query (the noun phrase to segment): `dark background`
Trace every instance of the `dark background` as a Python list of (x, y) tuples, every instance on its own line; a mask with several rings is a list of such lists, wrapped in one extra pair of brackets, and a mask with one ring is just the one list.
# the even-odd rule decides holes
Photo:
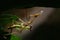
[(29, 35), (22, 40), (56, 40), (60, 39), (60, 9), (56, 7), (59, 7), (59, 1), (54, 1), (56, 0), (52, 1), (47, 1), (49, 0), (44, 1), (34, 0), (35, 1), (30, 0), (26, 1), (22, 0), (23, 1), (13, 1), (11, 0), (7, 1), (9, 0), (5, 1), (7, 0), (3, 0), (1, 1), (0, 2), (0, 13), (6, 10), (14, 8), (29, 8), (37, 6), (44, 7), (50, 7), (57, 8), (55, 12), (53, 13), (55, 14), (51, 14), (46, 21), (46, 22), (41, 25), (38, 25), (38, 28), (35, 29), (34, 32)]
[(19, 0), (21, 1), (15, 0), (0, 0), (0, 10), (3, 10), (1, 9), (6, 10), (12, 8), (28, 8), (36, 6), (38, 6), (43, 7), (41, 6), (48, 7), (55, 7), (53, 8), (59, 7), (60, 7), (60, 6), (59, 6), (60, 2), (59, 0), (51, 0), (53, 1), (49, 0), (33, 0), (35, 1), (31, 0)]

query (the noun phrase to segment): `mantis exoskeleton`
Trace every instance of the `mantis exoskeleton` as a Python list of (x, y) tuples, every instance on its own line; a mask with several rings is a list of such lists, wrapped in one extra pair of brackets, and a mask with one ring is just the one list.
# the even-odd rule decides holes
[[(19, 17), (17, 22), (16, 19), (14, 22), (14, 16), (11, 24), (10, 22), (8, 26), (8, 23), (6, 27), (7, 30), (5, 30), (9, 32), (9, 34), (4, 34), (7, 35), (14, 34), (13, 28), (17, 29), (21, 34), (24, 29), (29, 29), (31, 32), (32, 25), (31, 24), (35, 19), (37, 17), (41, 14), (40, 13), (38, 14), (39, 13), (30, 15), (30, 19), (26, 22), (20, 18)], [(6, 38), (5, 35), (4, 38)], [(43, 12), (42, 10), (41, 13)], [(8, 31), (9, 30), (11, 31)], [(17, 33), (18, 33), (18, 32), (17, 31)]]
[(26, 22), (19, 18), (19, 22), (20, 20), (21, 22), (20, 26), (19, 24), (14, 24), (14, 21), (12, 26), (10, 27), (12, 28), (16, 28), (20, 31), (18, 32), (21, 32), (25, 29), (30, 29), (31, 32), (32, 25), (30, 25), (35, 19), (35, 18), (39, 16), (41, 14), (34, 14), (29, 16), (31, 17), (30, 20), (27, 22)]
[[(18, 19), (22, 22), (21, 25), (21, 27), (20, 30), (21, 28), (20, 32), (21, 32), (25, 29), (30, 29), (31, 31), (32, 26), (30, 25), (35, 19), (35, 18), (39, 16), (41, 14), (34, 14), (29, 16), (32, 18), (27, 22), (25, 22), (21, 19), (20, 18)], [(13, 27), (18, 26), (20, 26), (20, 25), (13, 25)]]
[[(32, 25), (30, 25), (35, 20), (36, 17), (38, 17), (40, 14), (33, 14), (33, 15), (30, 15), (31, 18), (30, 19), (29, 21), (26, 22), (19, 18), (19, 21), (18, 22), (16, 21), (16, 24), (14, 23), (14, 20), (12, 20), (12, 25), (10, 27), (8, 27), (8, 29), (11, 29), (11, 32), (9, 34), (5, 34), (6, 35), (14, 34), (14, 32), (12, 30), (13, 30), (13, 28), (16, 28), (21, 34), (24, 29), (29, 29), (31, 31)], [(21, 21), (19, 22), (19, 21)], [(20, 24), (19, 24), (20, 23)], [(5, 38), (5, 37), (4, 38)]]

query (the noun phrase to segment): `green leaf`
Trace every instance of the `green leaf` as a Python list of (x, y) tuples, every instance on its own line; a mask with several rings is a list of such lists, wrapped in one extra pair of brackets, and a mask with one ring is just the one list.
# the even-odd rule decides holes
[(11, 39), (9, 40), (22, 40), (22, 38), (17, 36), (18, 35), (13, 35), (15, 34), (11, 35)]
[(17, 21), (18, 17), (16, 15), (8, 14), (1, 14), (0, 17), (0, 25), (5, 25), (9, 23), (12, 23), (12, 20)]

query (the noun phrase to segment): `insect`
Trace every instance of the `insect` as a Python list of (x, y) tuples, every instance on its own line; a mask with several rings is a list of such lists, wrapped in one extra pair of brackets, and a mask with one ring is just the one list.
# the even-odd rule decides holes
[[(0, 15), (0, 26), (3, 26), (1, 27), (3, 28), (0, 27), (0, 29), (4, 31), (4, 32), (8, 32), (9, 33), (5, 33), (3, 37), (6, 39), (9, 38), (5, 36), (12, 35), (14, 35), (12, 34), (17, 35), (13, 33), (13, 29), (14, 29), (18, 30), (21, 34), (23, 30), (28, 30), (32, 31), (32, 27), (31, 22), (32, 24), (35, 19), (36, 18), (41, 14), (35, 13), (37, 14), (33, 14), (29, 15), (30, 17), (30, 19), (26, 22), (17, 16), (16, 15), (4, 14)], [(18, 33), (18, 32), (17, 31), (17, 33)], [(14, 37), (14, 39), (15, 39), (15, 38)]]
[(19, 21), (14, 22), (16, 23), (12, 22), (14, 24), (9, 27), (7, 28), (10, 29), (16, 28), (20, 33), (24, 30), (30, 30), (31, 32), (32, 25), (30, 25), (35, 19), (35, 18), (39, 16), (41, 14), (34, 14), (29, 16), (32, 18), (27, 22), (23, 21), (22, 19), (18, 18)]

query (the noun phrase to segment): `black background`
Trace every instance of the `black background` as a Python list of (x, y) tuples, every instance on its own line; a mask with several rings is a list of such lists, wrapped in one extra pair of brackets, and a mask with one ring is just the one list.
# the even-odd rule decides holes
[(31, 0), (19, 0), (21, 1), (15, 0), (0, 0), (0, 9), (3, 9), (7, 10), (5, 9), (16, 8), (27, 8), (37, 6), (38, 6), (42, 7), (40, 6), (45, 7), (52, 7), (57, 8), (55, 7), (60, 7), (59, 2), (60, 4), (60, 1), (58, 0), (51, 0), (53, 1), (49, 0), (33, 0), (35, 1)]

